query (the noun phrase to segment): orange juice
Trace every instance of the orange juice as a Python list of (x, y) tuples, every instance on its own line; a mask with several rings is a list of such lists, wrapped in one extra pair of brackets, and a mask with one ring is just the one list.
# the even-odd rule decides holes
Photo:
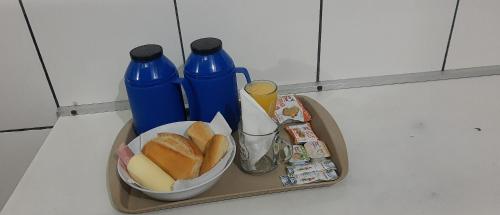
[(270, 81), (262, 80), (253, 81), (245, 86), (245, 91), (254, 98), (259, 105), (267, 112), (270, 117), (273, 117), (274, 115), (276, 105), (277, 95), (277, 86), (274, 82)]

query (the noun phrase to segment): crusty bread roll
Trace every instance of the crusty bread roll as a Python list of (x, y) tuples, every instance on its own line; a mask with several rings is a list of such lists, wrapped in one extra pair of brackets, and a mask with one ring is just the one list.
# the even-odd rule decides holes
[(200, 176), (201, 175), (208, 171), (215, 166), (224, 155), (228, 149), (229, 145), (227, 138), (223, 135), (216, 134), (209, 142), (209, 143), (206, 149), (203, 162), (201, 166), (200, 172)]
[(202, 152), (203, 153), (205, 153), (206, 147), (214, 135), (213, 131), (210, 128), (206, 123), (198, 121), (199, 122), (195, 122), (187, 129), (186, 133), (198, 147)]
[(202, 164), (203, 156), (201, 152), (191, 140), (180, 135), (171, 133), (160, 133), (157, 138), (150, 141), (143, 147), (142, 151), (147, 157), (176, 180), (181, 179), (190, 179), (198, 176), (201, 164)]

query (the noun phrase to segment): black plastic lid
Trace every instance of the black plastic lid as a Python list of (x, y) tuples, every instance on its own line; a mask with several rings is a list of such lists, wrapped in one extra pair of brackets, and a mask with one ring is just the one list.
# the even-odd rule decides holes
[(133, 60), (146, 61), (148, 61), (153, 60), (162, 56), (163, 52), (162, 48), (160, 45), (152, 44), (148, 44), (146, 45), (138, 46), (130, 51), (130, 55)]
[(222, 42), (220, 39), (216, 38), (212, 38), (208, 37), (210, 38), (203, 38), (196, 40), (195, 41), (191, 43), (191, 49), (193, 53), (201, 55), (208, 55), (216, 52), (222, 49)]

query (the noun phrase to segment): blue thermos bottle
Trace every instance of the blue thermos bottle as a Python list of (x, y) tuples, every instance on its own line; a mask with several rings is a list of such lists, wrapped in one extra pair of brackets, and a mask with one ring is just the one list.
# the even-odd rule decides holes
[(245, 76), (247, 83), (251, 81), (248, 71), (244, 68), (239, 67), (235, 67), (232, 59), (222, 48), (222, 41), (216, 38), (202, 38), (191, 43), (191, 53), (186, 62), (184, 69), (184, 77), (182, 84), (188, 99), (190, 119), (193, 120), (210, 122), (218, 111), (220, 111), (234, 132), (237, 128), (241, 113), (238, 98), (238, 91), (236, 74), (241, 73)]
[(131, 61), (125, 73), (124, 80), (132, 113), (133, 117), (133, 123), (136, 133), (140, 134), (155, 127), (168, 123), (186, 120), (184, 104), (182, 97), (180, 82), (177, 70), (174, 64), (164, 56), (161, 46), (150, 44), (137, 47), (130, 51)]

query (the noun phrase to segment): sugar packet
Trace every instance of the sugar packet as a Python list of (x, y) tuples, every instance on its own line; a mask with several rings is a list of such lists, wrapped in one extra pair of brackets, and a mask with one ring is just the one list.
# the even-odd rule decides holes
[(338, 178), (338, 176), (334, 169), (329, 171), (321, 172), (309, 172), (292, 176), (280, 176), (280, 179), (284, 187), (285, 186), (296, 185), (312, 183), (322, 181), (329, 181), (334, 180)]
[(337, 170), (335, 164), (330, 160), (323, 160), (323, 161), (311, 163), (309, 164), (299, 165), (295, 165), (287, 166), (286, 169), (289, 176), (293, 176), (311, 172), (324, 172), (333, 170)]

